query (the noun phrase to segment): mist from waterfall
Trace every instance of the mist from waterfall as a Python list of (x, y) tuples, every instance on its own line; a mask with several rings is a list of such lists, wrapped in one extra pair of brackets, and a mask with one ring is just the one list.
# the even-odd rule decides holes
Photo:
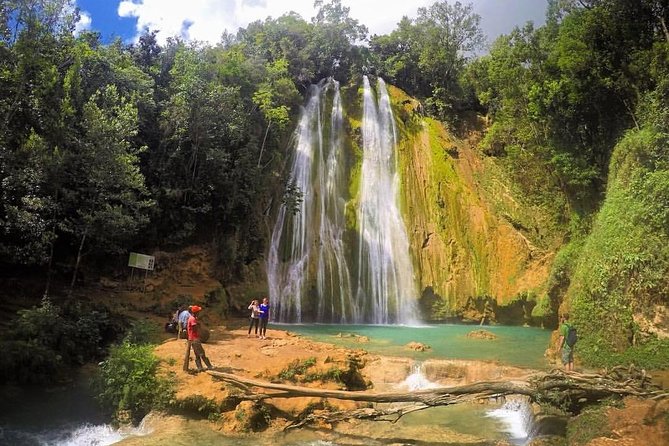
[(306, 321), (344, 323), (410, 323), (416, 320), (414, 279), (407, 237), (398, 207), (398, 179), (395, 164), (396, 129), (385, 84), (379, 79), (379, 105), (365, 76), (364, 81), (364, 109), (362, 125), (363, 151), (359, 205), (357, 212), (359, 234), (346, 227), (346, 207), (355, 202), (349, 198), (350, 168), (346, 163), (344, 117), (338, 82), (328, 79), (311, 88), (306, 105), (303, 109), (291, 143), (294, 149), (289, 183), (302, 194), (302, 199), (281, 206), (273, 232), (267, 264), (267, 271), (273, 320), (281, 322), (301, 322)]

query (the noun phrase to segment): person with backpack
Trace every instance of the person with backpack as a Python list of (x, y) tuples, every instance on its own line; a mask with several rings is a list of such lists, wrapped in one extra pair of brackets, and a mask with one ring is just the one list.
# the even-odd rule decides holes
[(198, 372), (203, 371), (202, 362), (203, 360), (208, 370), (212, 370), (213, 366), (207, 357), (203, 347), (200, 335), (201, 326), (198, 320), (199, 313), (202, 308), (197, 305), (191, 305), (189, 309), (190, 316), (187, 322), (187, 339), (186, 352), (184, 360), (183, 370), (189, 372), (190, 349), (192, 348), (195, 355), (195, 362)]
[(558, 351), (561, 355), (562, 363), (564, 366), (566, 371), (573, 371), (574, 367), (574, 347), (577, 340), (577, 335), (576, 328), (569, 323), (569, 313), (564, 313), (561, 318), (561, 324), (559, 328), (560, 336), (558, 342)]

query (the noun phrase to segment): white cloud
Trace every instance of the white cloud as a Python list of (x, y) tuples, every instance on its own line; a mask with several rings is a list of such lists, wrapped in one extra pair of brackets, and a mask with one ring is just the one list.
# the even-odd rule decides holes
[[(271, 17), (276, 18), (290, 11), (298, 12), (305, 20), (309, 20), (317, 13), (313, 6), (314, 0), (143, 0), (124, 0), (119, 3), (118, 12), (119, 16), (137, 18), (137, 31), (139, 35), (145, 28), (160, 31), (158, 36), (161, 41), (175, 35), (190, 39), (215, 43), (219, 41), (224, 30), (234, 34), (241, 27), (245, 27), (253, 21)], [(415, 16), (418, 8), (430, 4), (434, 0), (406, 0), (402, 1), (390, 0), (342, 0), (342, 5), (350, 7), (350, 15), (368, 27), (371, 34), (384, 34), (392, 31), (404, 15)]]
[[(276, 18), (290, 11), (296, 12), (306, 20), (310, 20), (316, 12), (313, 6), (314, 0), (121, 0), (118, 7), (118, 16), (137, 18), (137, 35), (141, 34), (145, 28), (159, 31), (158, 37), (161, 42), (172, 36), (180, 36), (184, 38), (215, 43), (219, 41), (224, 30), (234, 34), (241, 27), (246, 27), (250, 22), (271, 17)], [(368, 27), (370, 35), (391, 33), (403, 16), (415, 17), (418, 8), (430, 5), (435, 0), (342, 0), (342, 4), (350, 8), (350, 16)], [(493, 37), (500, 33), (509, 32), (515, 24), (523, 24), (526, 20), (542, 21), (545, 3), (538, 0), (472, 0), (474, 10), (482, 16), (482, 28)]]
[(75, 36), (83, 31), (91, 29), (92, 20), (91, 15), (84, 11), (80, 11), (80, 17), (79, 21), (75, 25)]

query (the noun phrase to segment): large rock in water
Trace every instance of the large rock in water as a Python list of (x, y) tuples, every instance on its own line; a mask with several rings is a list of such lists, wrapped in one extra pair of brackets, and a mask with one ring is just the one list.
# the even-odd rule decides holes
[(406, 348), (416, 351), (420, 351), (423, 352), (428, 350), (432, 348), (428, 345), (424, 344), (414, 341), (412, 341), (405, 345)]
[(467, 336), (468, 338), (479, 339), (492, 340), (497, 339), (497, 336), (493, 333), (489, 331), (481, 329), (479, 330), (475, 330), (468, 333)]

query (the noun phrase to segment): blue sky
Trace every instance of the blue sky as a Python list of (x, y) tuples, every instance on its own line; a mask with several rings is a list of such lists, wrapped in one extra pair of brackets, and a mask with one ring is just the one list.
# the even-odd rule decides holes
[[(126, 42), (133, 41), (144, 28), (159, 30), (158, 39), (164, 42), (169, 36), (179, 35), (184, 38), (216, 43), (225, 29), (234, 34), (239, 27), (244, 27), (254, 20), (263, 20), (270, 16), (275, 18), (292, 10), (308, 20), (314, 15), (313, 0), (75, 0), (84, 17), (79, 26), (101, 32), (104, 41), (108, 42), (119, 36)], [(463, 4), (471, 3), (476, 11), (482, 18), (482, 27), (491, 42), (498, 35), (509, 32), (517, 25), (521, 25), (530, 20), (539, 25), (543, 24), (547, 0), (462, 0)], [(435, 0), (342, 0), (343, 5), (350, 7), (350, 15), (368, 27), (371, 34), (385, 34), (391, 32), (403, 16), (415, 17), (418, 8), (430, 5)]]
[(103, 39), (107, 42), (112, 40), (117, 37), (121, 37), (124, 40), (132, 40), (136, 33), (137, 18), (123, 18), (118, 16), (118, 7), (120, 0), (76, 0), (77, 6), (90, 17), (91, 21), (89, 28), (93, 30), (101, 32)]

